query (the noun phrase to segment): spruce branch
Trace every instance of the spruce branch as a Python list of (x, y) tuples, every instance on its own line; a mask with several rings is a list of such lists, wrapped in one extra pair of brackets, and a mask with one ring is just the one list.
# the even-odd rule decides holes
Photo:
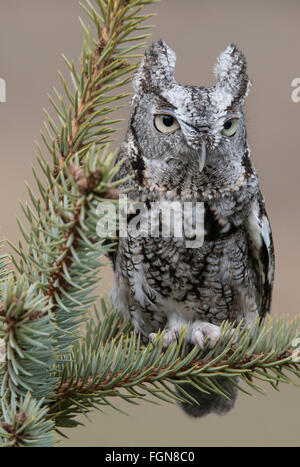
[(56, 382), (55, 378), (49, 371), (49, 367), (53, 366), (55, 362), (54, 339), (54, 324), (51, 318), (50, 307), (42, 293), (37, 291), (37, 285), (34, 284), (28, 288), (25, 281), (21, 277), (15, 285), (12, 281), (7, 281), (2, 292), (0, 307), (0, 340), (3, 344), (4, 355), (1, 361), (0, 381), (1, 385), (1, 400), (6, 398), (10, 400), (12, 395), (17, 397), (25, 396), (28, 390), (36, 398), (40, 399), (49, 396), (52, 392)]
[[(300, 359), (297, 355), (293, 344), (299, 335), (297, 329), (298, 319), (289, 321), (285, 318), (269, 320), (262, 327), (259, 320), (253, 324), (250, 330), (244, 329), (241, 322), (234, 330), (234, 323), (223, 322), (222, 335), (215, 348), (209, 349), (208, 342), (202, 351), (197, 345), (191, 349), (187, 346), (187, 329), (182, 330), (178, 343), (171, 344), (167, 349), (163, 349), (163, 335), (158, 336), (154, 344), (143, 346), (138, 335), (123, 327), (129, 325), (122, 321), (118, 313), (103, 300), (102, 305), (105, 310), (104, 317), (91, 318), (84, 339), (74, 345), (70, 360), (65, 366), (54, 393), (53, 403), (50, 407), (49, 416), (54, 418), (57, 426), (75, 426), (77, 422), (73, 419), (78, 413), (87, 413), (91, 406), (101, 409), (107, 405), (118, 408), (111, 402), (111, 398), (121, 398), (128, 402), (137, 403), (140, 399), (144, 401), (147, 395), (166, 401), (186, 401), (195, 402), (182, 388), (181, 384), (188, 383), (206, 393), (216, 392), (228, 397), (222, 388), (218, 387), (215, 380), (215, 376), (226, 376), (236, 385), (232, 378), (236, 376), (240, 378), (239, 389), (249, 394), (249, 390), (264, 393), (258, 382), (268, 382), (275, 390), (280, 383), (295, 383), (294, 379), (300, 376)], [(174, 384), (180, 389), (180, 394), (174, 391)], [(236, 335), (238, 339), (235, 344)]]
[(55, 88), (56, 101), (49, 95), (50, 101), (59, 118), (62, 125), (59, 129), (46, 110), (47, 122), (45, 127), (49, 136), (53, 131), (54, 135), (47, 143), (47, 136), (42, 132), (43, 140), (53, 156), (54, 165), (52, 174), (56, 177), (68, 158), (77, 152), (83, 158), (91, 144), (102, 145), (110, 140), (110, 135), (116, 131), (112, 126), (121, 120), (108, 120), (108, 114), (120, 108), (111, 106), (129, 94), (110, 94), (114, 91), (130, 82), (132, 73), (139, 64), (128, 62), (139, 57), (132, 52), (144, 46), (143, 40), (150, 35), (130, 36), (137, 31), (147, 29), (142, 23), (153, 15), (138, 15), (144, 5), (154, 3), (154, 1), (115, 0), (107, 2), (97, 0), (94, 5), (88, 0), (85, 5), (80, 3), (84, 11), (96, 29), (97, 33), (94, 37), (90, 26), (86, 26), (84, 21), (80, 18), (85, 38), (81, 58), (81, 72), (77, 73), (74, 63), (69, 61), (63, 54), (64, 60), (71, 73), (74, 91), (70, 90), (63, 75), (59, 74), (67, 100), (67, 104)]
[(69, 166), (64, 169), (59, 181), (55, 180), (48, 194), (48, 210), (39, 209), (39, 200), (32, 194), (32, 198), (37, 209), (35, 214), (36, 222), (33, 221), (31, 210), (24, 210), (26, 216), (31, 223), (31, 232), (27, 232), (24, 226), (20, 223), (22, 235), (28, 244), (28, 252), (21, 247), (16, 250), (23, 260), (18, 267), (19, 272), (27, 278), (29, 284), (35, 284), (43, 293), (46, 298), (56, 322), (57, 328), (55, 335), (57, 345), (63, 353), (72, 345), (75, 338), (80, 336), (76, 331), (84, 319), (84, 315), (95, 298), (90, 294), (98, 281), (101, 267), (106, 263), (100, 256), (113, 249), (113, 243), (107, 243), (105, 238), (99, 237), (96, 232), (96, 228), (99, 217), (97, 211), (100, 201), (107, 196), (107, 192), (111, 187), (110, 183), (119, 165), (112, 167), (115, 154), (110, 154), (107, 148), (101, 151), (97, 150), (94, 144), (89, 151), (85, 159), (81, 164), (77, 155), (69, 159)]
[[(28, 187), (31, 205), (20, 205), (28, 222), (26, 226), (18, 218), (18, 224), (24, 240), (16, 246), (9, 242), (14, 252), (11, 258), (18, 274), (15, 282), (9, 283), (5, 269), (6, 261), (0, 257), (0, 279), (4, 278), (1, 292), (0, 341), (3, 352), (0, 369), (1, 385), (2, 419), (11, 408), (11, 420), (13, 417), (13, 400), (16, 414), (27, 391), (40, 401), (43, 396), (45, 405), (53, 396), (53, 384), (63, 370), (74, 341), (80, 337), (79, 328), (84, 321), (86, 312), (95, 299), (91, 294), (99, 278), (99, 272), (104, 263), (101, 257), (113, 248), (113, 244), (96, 235), (97, 208), (102, 199), (118, 198), (117, 183), (111, 181), (120, 166), (114, 166), (116, 153), (110, 153), (107, 146), (111, 134), (115, 131), (112, 126), (120, 120), (110, 120), (108, 115), (117, 108), (112, 106), (128, 94), (113, 92), (131, 80), (129, 75), (137, 66), (136, 56), (132, 52), (145, 44), (140, 42), (148, 36), (133, 36), (137, 31), (149, 28), (142, 23), (152, 15), (138, 15), (143, 6), (156, 1), (128, 0), (95, 0), (82, 6), (96, 27), (97, 37), (93, 37), (92, 30), (81, 21), (85, 37), (81, 59), (81, 71), (77, 71), (74, 62), (65, 61), (70, 69), (74, 90), (70, 90), (61, 72), (60, 76), (65, 96), (61, 95), (55, 89), (56, 101), (50, 96), (50, 101), (57, 115), (56, 121), (46, 110), (45, 131), (41, 132), (43, 142), (52, 159), (51, 165), (39, 144), (37, 159), (43, 178), (33, 169), (39, 192), (38, 196)], [(14, 432), (14, 423), (8, 423), (13, 427), (8, 430)]]
[[(45, 178), (43, 182), (34, 169), (39, 192), (38, 198), (28, 186), (32, 206), (21, 206), (30, 226), (29, 233), (19, 219), (18, 223), (26, 245), (19, 243), (18, 247), (11, 245), (21, 260), (13, 255), (12, 259), (19, 273), (25, 275), (30, 283), (38, 283), (51, 304), (62, 338), (61, 350), (66, 351), (73, 341), (75, 333), (88, 306), (94, 299), (88, 298), (103, 263), (95, 254), (96, 250), (104, 255), (113, 245), (102, 246), (95, 240), (96, 210), (96, 198), (92, 193), (97, 184), (101, 186), (98, 191), (97, 203), (100, 195), (105, 198), (115, 198), (119, 195), (116, 190), (117, 183), (112, 183), (112, 178), (119, 167), (112, 168), (115, 155), (108, 153), (106, 144), (108, 137), (113, 131), (112, 126), (118, 120), (109, 120), (107, 115), (115, 109), (111, 104), (123, 98), (125, 94), (110, 95), (113, 91), (129, 82), (131, 74), (139, 63), (128, 63), (137, 56), (131, 53), (144, 45), (141, 41), (149, 35), (133, 36), (138, 30), (149, 28), (142, 23), (152, 15), (138, 15), (143, 6), (154, 2), (137, 0), (110, 0), (106, 2), (96, 0), (93, 5), (89, 0), (82, 7), (96, 28), (96, 37), (92, 35), (92, 30), (81, 21), (84, 31), (84, 43), (81, 58), (81, 71), (77, 71), (74, 63), (63, 57), (71, 73), (74, 90), (69, 88), (64, 77), (60, 74), (65, 96), (60, 95), (55, 89), (56, 101), (50, 96), (50, 101), (58, 117), (57, 123), (46, 110), (45, 133), (41, 133), (43, 141), (52, 158), (52, 168), (39, 144), (37, 160)], [(86, 160), (91, 160), (99, 149), (103, 152), (101, 162), (83, 177), (81, 173)], [(74, 156), (77, 162), (74, 166)]]
[(3, 416), (0, 425), (0, 439), (1, 447), (46, 447), (53, 446), (56, 440), (53, 429), (55, 424), (50, 420), (46, 420), (47, 408), (42, 406), (44, 400), (36, 401), (28, 392), (25, 397), (22, 397), (18, 403), (14, 400), (10, 400), (10, 403), (2, 399), (2, 404)]

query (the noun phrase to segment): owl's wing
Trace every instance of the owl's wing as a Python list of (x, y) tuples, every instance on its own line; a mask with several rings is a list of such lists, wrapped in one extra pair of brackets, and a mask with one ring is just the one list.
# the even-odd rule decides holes
[(250, 258), (252, 259), (256, 275), (256, 282), (258, 294), (257, 299), (260, 317), (264, 317), (266, 313), (270, 312), (271, 306), (272, 293), (274, 278), (275, 260), (272, 234), (270, 225), (266, 211), (264, 201), (261, 194), (259, 194), (259, 198), (253, 203), (252, 208), (245, 225), (248, 237)]
[[(106, 255), (110, 260), (114, 271), (116, 267), (116, 262), (118, 253), (119, 235), (119, 229), (117, 229), (116, 234), (116, 238), (110, 239), (112, 238), (107, 238), (102, 244), (106, 246), (110, 245), (114, 242), (114, 248), (107, 250)], [(127, 143), (125, 140), (120, 146), (114, 165), (115, 166), (123, 160), (128, 159), (128, 150)], [(114, 182), (120, 180), (128, 175), (127, 168), (125, 163), (121, 164), (119, 170), (115, 174), (112, 180)]]

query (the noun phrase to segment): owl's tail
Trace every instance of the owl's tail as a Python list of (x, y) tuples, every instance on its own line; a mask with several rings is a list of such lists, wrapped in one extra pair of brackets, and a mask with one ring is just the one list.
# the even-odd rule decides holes
[(223, 392), (227, 393), (228, 398), (227, 398), (220, 394), (215, 393), (207, 394), (199, 390), (193, 386), (187, 383), (181, 385), (183, 392), (177, 389), (178, 394), (187, 400), (187, 396), (184, 396), (184, 392), (187, 393), (197, 401), (197, 405), (190, 402), (179, 402), (180, 407), (190, 416), (195, 417), (202, 417), (212, 413), (223, 415), (227, 414), (234, 406), (237, 396), (237, 388), (232, 384), (230, 380), (237, 383), (238, 379), (237, 377), (231, 378), (218, 376), (214, 380), (215, 384), (221, 388)]

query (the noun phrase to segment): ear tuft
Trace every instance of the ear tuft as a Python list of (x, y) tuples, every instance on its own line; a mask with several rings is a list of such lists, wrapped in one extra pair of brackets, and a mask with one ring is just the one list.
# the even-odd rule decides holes
[(231, 94), (232, 98), (232, 103), (245, 98), (250, 90), (251, 84), (247, 74), (247, 68), (245, 56), (234, 44), (230, 44), (225, 51), (221, 53), (214, 69), (214, 72), (217, 78), (217, 87), (223, 88), (226, 93)]
[(176, 55), (163, 40), (159, 40), (148, 47), (146, 50), (139, 69), (134, 76), (133, 85), (136, 92), (152, 92), (150, 91), (158, 92), (174, 83), (174, 72), (176, 60)]

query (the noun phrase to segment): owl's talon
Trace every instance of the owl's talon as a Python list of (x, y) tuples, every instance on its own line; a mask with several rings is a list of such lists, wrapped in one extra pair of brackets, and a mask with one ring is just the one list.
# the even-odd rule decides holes
[(155, 347), (154, 342), (154, 340), (157, 335), (156, 333), (152, 333), (150, 334), (149, 334), (148, 338), (150, 343), (152, 344), (153, 348)]
[(221, 335), (221, 328), (213, 324), (204, 322), (200, 323), (194, 322), (191, 333), (191, 340), (194, 345), (198, 345), (203, 351), (204, 345), (205, 337), (209, 338), (210, 343), (209, 344), (210, 350), (215, 346)]
[[(177, 341), (178, 344), (179, 336), (179, 330), (176, 328), (171, 328), (169, 329), (165, 329), (164, 332), (164, 340), (163, 347), (165, 348), (169, 346), (172, 342)], [(157, 333), (150, 333), (148, 337), (150, 342), (154, 345), (153, 341), (157, 335)]]
[(204, 339), (203, 332), (200, 330), (196, 331), (195, 330), (194, 337), (194, 344), (198, 344), (201, 349), (203, 350), (204, 348)]

